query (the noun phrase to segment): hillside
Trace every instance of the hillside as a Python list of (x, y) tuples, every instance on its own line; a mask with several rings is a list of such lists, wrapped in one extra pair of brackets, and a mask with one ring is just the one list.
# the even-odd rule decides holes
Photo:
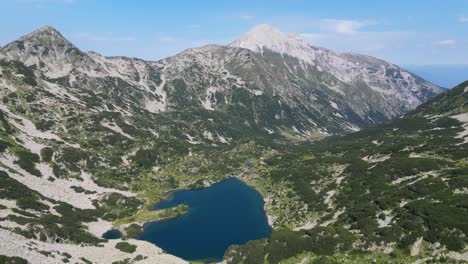
[[(362, 245), (368, 248), (373, 245), (376, 220), (368, 215), (352, 215), (362, 204), (354, 191), (365, 195), (367, 178), (356, 178), (357, 183), (342, 178), (356, 170), (373, 170), (373, 160), (393, 155), (393, 148), (379, 143), (385, 135), (390, 145), (404, 146), (392, 142), (392, 124), (336, 139), (331, 137), (319, 143), (297, 143), (330, 135), (339, 135), (385, 122), (409, 111), (443, 90), (391, 64), (365, 55), (341, 54), (312, 46), (265, 25), (252, 29), (257, 34), (271, 31), (282, 48), (292, 46), (296, 49), (277, 49), (251, 38), (249, 33), (227, 47), (211, 45), (187, 50), (175, 56), (156, 62), (124, 57), (105, 57), (93, 52), (83, 52), (52, 27), (44, 27), (2, 47), (0, 51), (0, 221), (0, 261), (40, 263), (111, 263), (119, 261), (146, 263), (184, 263), (151, 244), (133, 239), (145, 222), (177, 216), (187, 210), (183, 207), (150, 212), (149, 207), (170, 191), (203, 187), (235, 174), (260, 190), (266, 199), (266, 208), (274, 229), (311, 229), (316, 222), (346, 226), (339, 216), (349, 215), (370, 222), (369, 233), (363, 233), (362, 226), (356, 228), (356, 235), (373, 238)], [(463, 144), (457, 145), (462, 140), (450, 137), (440, 142), (433, 135), (457, 135), (462, 132), (461, 124), (448, 116), (427, 124), (426, 117), (412, 114), (417, 122), (409, 122), (407, 145), (416, 149), (420, 141), (427, 141), (427, 149), (422, 147), (421, 153), (433, 151), (431, 144), (439, 144), (442, 159), (421, 160), (422, 166), (429, 162), (434, 170), (463, 166)], [(125, 239), (107, 240), (100, 238), (110, 228), (121, 229)], [(442, 223), (456, 230), (449, 234), (460, 238), (460, 223)], [(394, 139), (398, 143), (406, 125), (405, 119), (397, 119), (404, 124)], [(227, 261), (238, 262), (234, 251), (229, 251)], [(452, 116), (462, 113), (458, 110), (444, 110), (443, 114)], [(454, 102), (439, 103), (440, 110), (454, 106)], [(393, 196), (411, 200), (413, 196), (406, 197), (390, 188)], [(350, 186), (340, 199), (341, 183)], [(250, 244), (236, 252), (249, 252)], [(375, 214), (387, 209), (372, 207)], [(375, 139), (366, 137), (367, 133), (375, 133)], [(318, 188), (308, 188), (313, 180)], [(373, 192), (363, 200), (374, 199)], [(420, 136), (413, 124), (424, 132)], [(253, 41), (256, 46), (242, 46)], [(383, 172), (389, 168), (376, 166)], [(466, 102), (464, 98), (451, 100)], [(392, 163), (401, 164), (399, 158)]]
[(468, 81), (436, 97), (405, 116), (389, 123), (337, 138), (332, 138), (311, 144), (301, 144), (294, 147), (288, 146), (267, 158), (249, 175), (244, 179), (261, 190), (265, 197), (267, 210), (277, 231), (268, 239), (250, 242), (243, 246), (233, 246), (226, 254), (227, 263), (260, 263), (265, 259), (270, 263), (362, 263), (412, 263), (419, 259), (440, 263), (445, 262), (468, 261), (466, 250), (467, 242), (468, 161)]
[[(225, 115), (239, 119), (241, 128), (245, 130), (251, 129), (263, 136), (289, 134), (300, 136), (339, 134), (384, 122), (401, 115), (442, 91), (442, 89), (392, 64), (372, 57), (356, 54), (342, 54), (310, 45), (295, 35), (284, 33), (268, 25), (258, 25), (228, 46), (211, 45), (187, 50), (175, 56), (156, 62), (124, 57), (105, 57), (93, 52), (84, 52), (71, 43), (53, 28), (46, 26), (7, 45), (1, 49), (0, 58), (7, 61), (19, 61), (31, 70), (41, 86), (62, 93), (66, 92), (80, 99), (82, 94), (93, 97), (95, 109), (107, 104), (113, 104), (125, 116), (135, 111), (156, 113), (202, 112), (204, 116)], [(216, 134), (223, 131), (209, 131)]]

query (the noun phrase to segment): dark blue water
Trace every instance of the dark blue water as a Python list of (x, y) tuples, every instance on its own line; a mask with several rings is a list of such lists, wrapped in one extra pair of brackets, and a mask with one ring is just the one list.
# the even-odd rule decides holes
[(111, 229), (113, 230), (110, 230), (106, 232), (102, 235), (103, 238), (108, 239), (117, 239), (121, 238), (122, 235), (120, 231), (115, 229)]
[(250, 240), (261, 239), (269, 236), (271, 232), (263, 206), (263, 200), (260, 194), (255, 190), (236, 178), (230, 178), (206, 188), (195, 190), (181, 190), (170, 194), (167, 200), (163, 200), (154, 206), (153, 209), (163, 209), (179, 205), (184, 203), (190, 206), (190, 211), (176, 218), (153, 222), (145, 224), (143, 232), (138, 238), (155, 244), (169, 253), (187, 260), (221, 260), (226, 250), (230, 245), (243, 244)]

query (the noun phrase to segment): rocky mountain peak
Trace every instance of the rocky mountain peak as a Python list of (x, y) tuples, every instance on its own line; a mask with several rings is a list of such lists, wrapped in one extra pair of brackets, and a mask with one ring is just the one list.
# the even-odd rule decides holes
[[(251, 105), (256, 102), (258, 96), (278, 96), (280, 100), (269, 98), (270, 105), (252, 116), (248, 115), (242, 118), (253, 117), (248, 124), (255, 124), (269, 133), (288, 123), (294, 133), (310, 130), (326, 134), (357, 129), (382, 122), (406, 112), (440, 92), (439, 88), (389, 63), (363, 55), (338, 53), (310, 45), (298, 35), (285, 33), (269, 25), (263, 24), (255, 27), (228, 46), (209, 45), (199, 48), (189, 49), (179, 54), (156, 63), (119, 57), (105, 57), (92, 52), (84, 53), (68, 41), (54, 28), (45, 26), (9, 44), (0, 51), (0, 59), (19, 61), (34, 69), (35, 76), (43, 76), (45, 81), (59, 79), (64, 88), (78, 87), (95, 91), (98, 87), (107, 93), (120, 87), (135, 88), (120, 90), (151, 112), (184, 109), (188, 107), (203, 108), (210, 111), (221, 110), (224, 105)], [(182, 88), (184, 94), (190, 94), (190, 100), (182, 100)], [(137, 99), (132, 96), (136, 88), (141, 94)], [(119, 79), (110, 85), (108, 78)], [(238, 96), (247, 91), (248, 96)]]
[(27, 35), (26, 36), (42, 35), (57, 36), (63, 38), (64, 38), (58, 30), (51, 26), (47, 25), (44, 26), (34, 31)]
[(34, 47), (35, 48), (42, 47), (50, 49), (54, 49), (58, 46), (65, 46), (77, 48), (73, 44), (64, 37), (59, 31), (54, 28), (50, 26), (44, 26), (28, 34), (9, 44), (5, 46), (5, 50), (18, 48), (20, 51), (24, 49), (28, 46)]
[(307, 62), (312, 62), (314, 49), (300, 35), (282, 32), (278, 29), (268, 24), (261, 24), (254, 27), (236, 40), (229, 44), (228, 46), (244, 48), (260, 53), (264, 54), (264, 49), (298, 58)]
[(87, 56), (82, 52), (62, 35), (58, 30), (50, 26), (45, 26), (22, 37), (17, 40), (10, 43), (3, 47), (0, 54), (0, 59), (13, 60), (17, 60), (21, 61), (28, 66), (35, 65), (45, 74), (51, 78), (57, 78), (67, 75), (72, 69), (72, 64), (84, 59)]

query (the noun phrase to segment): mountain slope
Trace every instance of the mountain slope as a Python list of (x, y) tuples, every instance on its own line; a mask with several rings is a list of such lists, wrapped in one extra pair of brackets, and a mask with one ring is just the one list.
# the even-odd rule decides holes
[[(287, 77), (297, 82), (294, 83), (302, 83), (302, 94), (294, 96), (305, 98), (315, 97), (314, 105), (330, 106), (338, 110), (339, 114), (344, 116), (343, 120), (352, 120), (361, 127), (385, 121), (400, 115), (442, 91), (439, 87), (427, 82), (397, 66), (378, 59), (363, 55), (347, 53), (338, 53), (322, 48), (312, 46), (297, 35), (283, 33), (268, 25), (259, 25), (229, 45), (233, 47), (247, 48), (261, 55), (263, 59), (275, 65), (285, 64)], [(284, 85), (277, 87), (277, 92), (292, 93), (290, 89), (285, 89)], [(320, 101), (321, 97), (328, 100)]]
[[(150, 64), (140, 60), (124, 58), (107, 58), (78, 51), (53, 29), (44, 28), (4, 47), (1, 51), (0, 72), (0, 168), (0, 228), (2, 240), (0, 247), (0, 261), (18, 256), (32, 263), (59, 263), (66, 261), (77, 263), (110, 263), (128, 259), (145, 263), (184, 263), (181, 259), (166, 254), (154, 245), (142, 241), (102, 240), (101, 235), (114, 226), (126, 233), (127, 228), (140, 228), (144, 222), (173, 216), (180, 212), (171, 209), (159, 212), (149, 212), (149, 206), (162, 197), (165, 192), (175, 189), (200, 187), (226, 177), (239, 169), (247, 152), (252, 153), (249, 148), (237, 149), (245, 141), (253, 137), (253, 132), (247, 129), (235, 118), (216, 113), (207, 115), (206, 111), (152, 113), (159, 110), (146, 106), (145, 100), (159, 101), (158, 86), (163, 82)], [(117, 249), (119, 241), (136, 246), (135, 252), (129, 253)], [(220, 162), (219, 152), (228, 154), (232, 150), (232, 155)], [(203, 172), (208, 167), (212, 167), (209, 172)], [(62, 55), (67, 59), (58, 60)]]
[[(184, 261), (164, 253), (155, 246), (131, 239), (145, 222), (174, 216), (184, 212), (184, 207), (151, 212), (148, 208), (167, 192), (179, 189), (201, 187), (246, 171), (246, 161), (257, 163), (283, 150), (284, 146), (274, 142), (287, 142), (289, 134), (305, 136), (309, 133), (341, 133), (387, 120), (412, 108), (406, 100), (390, 99), (364, 85), (358, 90), (355, 83), (342, 82), (327, 70), (319, 71), (317, 67), (293, 57), (267, 51), (268, 55), (238, 47), (208, 46), (189, 50), (170, 58), (155, 62), (123, 57), (105, 57), (95, 53), (81, 51), (52, 27), (45, 27), (0, 48), (0, 182), (0, 232), (6, 243), (0, 243), (0, 261), (17, 255), (33, 263), (50, 263), (66, 261), (84, 263), (88, 261), (104, 263), (129, 260), (133, 261), (175, 263)], [(411, 77), (412, 84), (399, 86), (403, 92), (413, 89), (420, 92), (411, 97), (423, 101), (432, 95), (422, 80), (420, 85)], [(127, 240), (108, 241), (100, 237), (109, 228), (119, 228)], [(277, 222), (293, 225), (307, 219), (299, 217), (296, 222), (279, 215)], [(120, 241), (126, 249), (137, 246), (134, 253), (122, 252)], [(335, 91), (327, 85), (332, 82), (337, 85)], [(394, 75), (390, 75), (386, 80), (395, 83)]]
[(311, 144), (302, 144), (295, 147), (287, 146), (269, 157), (244, 179), (262, 191), (265, 198), (267, 211), (276, 230), (269, 239), (254, 241), (242, 246), (234, 246), (224, 255), (228, 263), (257, 263), (266, 260), (270, 263), (305, 263), (411, 263), (423, 259), (429, 261), (454, 263), (468, 261), (466, 250), (468, 243), (467, 207), (468, 195), (468, 81), (421, 105), (408, 115), (387, 124), (367, 129), (338, 138), (329, 139)]
[(391, 64), (366, 56), (354, 54), (338, 54), (328, 50), (311, 46), (296, 36), (283, 33), (267, 25), (259, 25), (228, 46), (208, 46), (188, 50), (173, 57), (156, 62), (148, 62), (132, 58), (118, 57), (107, 58), (92, 52), (82, 52), (51, 27), (44, 27), (1, 48), (0, 58), (20, 61), (33, 70), (35, 75), (45, 82), (59, 85), (59, 89), (64, 89), (69, 91), (103, 93), (110, 96), (107, 101), (125, 109), (134, 107), (154, 113), (188, 111), (214, 111), (237, 117), (243, 121), (245, 128), (268, 134), (285, 132), (306, 135), (311, 133), (334, 134), (378, 124), (404, 113), (443, 90)]

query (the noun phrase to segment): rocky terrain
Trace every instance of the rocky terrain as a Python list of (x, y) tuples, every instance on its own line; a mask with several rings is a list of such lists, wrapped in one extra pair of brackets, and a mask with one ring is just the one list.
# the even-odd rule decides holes
[(270, 238), (251, 242), (241, 246), (232, 246), (225, 256), (227, 263), (324, 263), (465, 263), (468, 259), (467, 235), (468, 230), (466, 201), (468, 197), (468, 81), (421, 105), (403, 117), (388, 123), (337, 138), (331, 138), (318, 142), (279, 147), (256, 165), (255, 169), (244, 176), (244, 180), (257, 187), (265, 197), (267, 211), (275, 230)]
[[(458, 88), (439, 96), (432, 103), (424, 104), (407, 117), (385, 125), (336, 138), (352, 131), (380, 124), (405, 114), (444, 90), (390, 63), (359, 54), (338, 53), (309, 45), (295, 35), (286, 34), (266, 25), (259, 25), (227, 46), (212, 45), (187, 50), (175, 56), (154, 62), (124, 57), (105, 57), (96, 53), (82, 51), (51, 27), (44, 27), (0, 48), (0, 236), (6, 243), (0, 244), (0, 262), (23, 263), (176, 263), (184, 261), (165, 253), (154, 245), (133, 239), (145, 222), (175, 216), (188, 210), (182, 207), (151, 212), (148, 208), (170, 190), (202, 187), (236, 174), (263, 193), (271, 224), (277, 231), (270, 241), (256, 241), (226, 252), (226, 262), (258, 263), (259, 258), (267, 258), (270, 263), (316, 258), (337, 251), (363, 249), (363, 259), (381, 253), (388, 259), (391, 250), (397, 259), (430, 257), (431, 247), (439, 243), (435, 250), (461, 258), (465, 246), (466, 225), (458, 220), (467, 213), (462, 204), (465, 195), (466, 133), (466, 87)], [(281, 230), (287, 230), (285, 237), (297, 238), (305, 232), (312, 237), (339, 237), (331, 252), (306, 248), (278, 256), (269, 253)], [(430, 233), (433, 209), (432, 200), (450, 204), (450, 220), (438, 222), (435, 234)], [(410, 192), (417, 182), (425, 190), (434, 184), (445, 193), (432, 197), (422, 191)], [(106, 240), (100, 236), (112, 227), (123, 231), (124, 239)], [(417, 242), (423, 245), (413, 257), (405, 251)], [(413, 210), (413, 202), (424, 203), (425, 213)], [(396, 221), (401, 214), (408, 219), (408, 226)], [(415, 225), (421, 226), (414, 234), (403, 235)], [(388, 237), (380, 232), (397, 232), (399, 237)], [(401, 163), (406, 166), (402, 173), (395, 171)], [(331, 136), (314, 144), (310, 141)], [(443, 176), (450, 172), (454, 179)]]

